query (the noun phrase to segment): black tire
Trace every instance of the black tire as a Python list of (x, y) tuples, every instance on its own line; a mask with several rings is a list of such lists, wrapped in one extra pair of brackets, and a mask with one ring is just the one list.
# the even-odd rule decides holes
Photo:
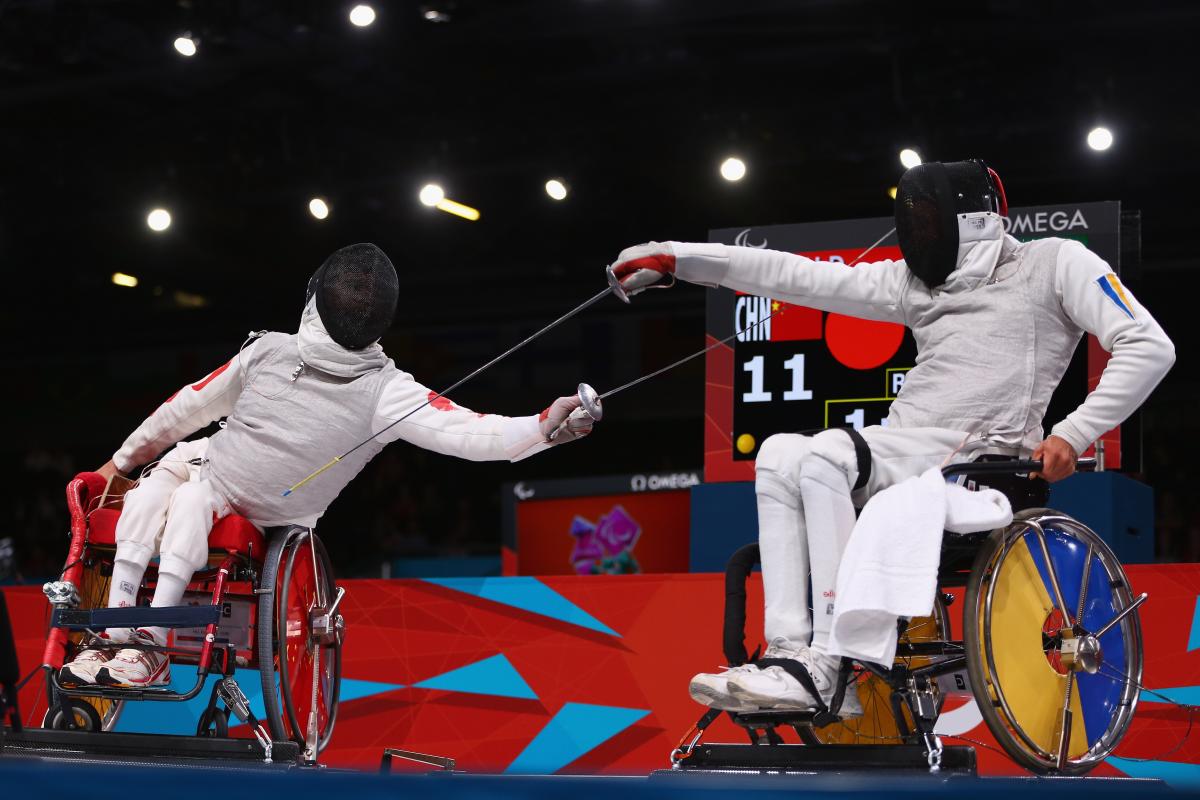
[(283, 707), (277, 692), (276, 671), (276, 661), (278, 653), (275, 613), (275, 594), (282, 564), (284, 550), (288, 543), (307, 529), (292, 526), (284, 529), (276, 529), (269, 542), (263, 562), (258, 588), (259, 593), (256, 620), (256, 653), (259, 665), (263, 699), (269, 731), (273, 740), (281, 741), (291, 738), (283, 719)]
[[(1017, 764), (1037, 774), (1083, 775), (1094, 768), (1114, 749), (1128, 729), (1136, 702), (1137, 689), (1132, 690), (1133, 698), (1124, 717), (1115, 721), (1116, 729), (1111, 731), (1101, 752), (1084, 754), (1079, 762), (1069, 761), (1063, 769), (1034, 753), (1010, 724), (992, 685), (985, 647), (991, 648), (990, 635), (981, 631), (984, 606), (991, 581), (1010, 551), (1006, 549), (1010, 540), (1025, 534), (1012, 526), (992, 532), (978, 552), (968, 580), (963, 611), (963, 633), (971, 686), (983, 719), (999, 744)], [(1076, 521), (1079, 530), (1072, 532), (1072, 536), (1088, 542), (1116, 574), (1113, 588), (1124, 592), (1126, 603), (1133, 599), (1122, 567), (1111, 549), (1092, 531)], [(1128, 635), (1135, 666), (1130, 668), (1140, 676), (1142, 660), (1140, 624), (1136, 612), (1129, 617)], [(1025, 509), (1014, 516), (1014, 523), (1046, 516), (1070, 519), (1066, 514), (1046, 508)]]
[[(331, 739), (335, 727), (340, 689), (341, 667), (341, 648), (340, 643), (330, 648), (323, 648), (321, 656), (322, 661), (328, 651), (331, 658), (332, 688), (328, 714), (328, 721), (324, 734), (318, 742), (317, 753), (323, 752)], [(302, 744), (305, 740), (305, 734), (295, 708), (293, 692), (286, 670), (280, 669), (280, 692), (294, 739)], [(330, 561), (326, 549), (319, 538), (313, 534), (312, 542), (325, 577), (325, 596), (331, 600), (336, 589)], [(283, 592), (278, 599), (277, 608), (286, 608), (292, 573), (297, 555), (299, 539), (294, 544), (286, 554), (286, 566), (284, 571)], [(283, 621), (281, 617), (276, 626), (282, 628)], [(283, 633), (281, 629), (278, 633), (281, 640)]]
[(76, 730), (96, 732), (100, 731), (102, 726), (99, 714), (91, 704), (78, 699), (62, 698), (59, 703), (48, 709), (44, 717), (42, 727), (47, 729), (62, 730)]
[(223, 709), (214, 707), (203, 712), (198, 722), (196, 735), (200, 737), (217, 738), (228, 738), (228, 712)]

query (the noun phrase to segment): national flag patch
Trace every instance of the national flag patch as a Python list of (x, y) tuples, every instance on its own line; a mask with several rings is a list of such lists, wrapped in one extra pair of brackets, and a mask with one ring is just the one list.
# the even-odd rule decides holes
[(1132, 307), (1117, 276), (1111, 272), (1097, 279), (1097, 283), (1113, 303), (1131, 319), (1135, 319)]

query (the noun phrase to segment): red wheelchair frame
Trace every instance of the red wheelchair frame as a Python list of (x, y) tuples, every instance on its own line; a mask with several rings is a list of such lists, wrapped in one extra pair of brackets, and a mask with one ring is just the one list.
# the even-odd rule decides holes
[[(209, 537), (210, 563), (194, 575), (188, 593), (194, 604), (161, 608), (105, 608), (115, 546), (115, 529), (123, 494), (133, 484), (118, 477), (109, 482), (97, 473), (80, 473), (68, 484), (66, 495), (71, 518), (70, 547), (60, 579), (43, 586), (54, 609), (42, 661), (50, 704), (42, 726), (57, 729), (112, 730), (126, 701), (183, 702), (198, 696), (210, 675), (217, 675), (205, 710), (198, 721), (197, 736), (228, 736), (229, 714), (248, 725), (270, 759), (272, 742), (296, 741), (305, 761), (314, 762), (331, 738), (337, 716), (344, 620), (337, 611), (345, 591), (335, 585), (326, 549), (312, 529), (296, 526), (266, 530), (266, 536), (241, 516), (231, 515), (217, 521)], [(79, 650), (86, 634), (112, 627), (164, 627), (175, 631), (174, 643), (164, 648), (173, 664), (195, 664), (197, 682), (185, 692), (168, 687), (128, 688), (94, 685), (66, 686), (59, 679), (59, 669)], [(265, 726), (251, 713), (247, 699), (234, 678), (237, 668), (258, 670), (266, 714)], [(142, 603), (152, 590), (156, 573), (151, 564), (138, 599)]]

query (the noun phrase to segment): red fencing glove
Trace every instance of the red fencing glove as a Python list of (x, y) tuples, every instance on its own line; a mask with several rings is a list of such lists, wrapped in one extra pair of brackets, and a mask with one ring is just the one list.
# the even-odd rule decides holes
[(648, 288), (668, 288), (675, 283), (675, 255), (670, 243), (651, 242), (622, 250), (610, 269), (627, 296), (633, 296)]
[(545, 440), (557, 444), (574, 440), (588, 435), (592, 430), (595, 421), (581, 407), (581, 401), (578, 395), (557, 398), (539, 417), (539, 425), (540, 431)]

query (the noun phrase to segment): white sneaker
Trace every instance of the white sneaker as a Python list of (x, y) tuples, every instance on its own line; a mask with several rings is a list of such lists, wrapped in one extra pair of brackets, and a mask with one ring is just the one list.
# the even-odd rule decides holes
[[(169, 659), (166, 653), (132, 648), (125, 648), (116, 652), (114, 656), (96, 672), (95, 682), (104, 685), (132, 688), (141, 688), (166, 685), (170, 683)], [(139, 629), (130, 638), (129, 643), (151, 646), (159, 644), (149, 632)]]
[(59, 673), (59, 682), (64, 685), (72, 686), (91, 685), (95, 683), (98, 670), (102, 667), (112, 658), (113, 650), (104, 648), (89, 648), (80, 651), (71, 662), (64, 664)]
[[(736, 676), (728, 682), (730, 693), (744, 702), (755, 704), (762, 708), (778, 709), (817, 710), (819, 701), (796, 679), (780, 666), (770, 666), (753, 672)], [(783, 648), (769, 648), (765, 658), (791, 658), (807, 670), (819, 695), (819, 700), (827, 706), (832, 699), (836, 686), (840, 664), (839, 659), (823, 655), (809, 648), (789, 651)], [(847, 689), (839, 715), (843, 718), (863, 715), (855, 688), (852, 684)]]
[(758, 706), (740, 700), (729, 692), (728, 683), (730, 678), (749, 672), (758, 671), (751, 663), (725, 669), (722, 673), (703, 673), (695, 675), (689, 684), (689, 695), (695, 702), (708, 707), (737, 712), (749, 712), (758, 710)]

